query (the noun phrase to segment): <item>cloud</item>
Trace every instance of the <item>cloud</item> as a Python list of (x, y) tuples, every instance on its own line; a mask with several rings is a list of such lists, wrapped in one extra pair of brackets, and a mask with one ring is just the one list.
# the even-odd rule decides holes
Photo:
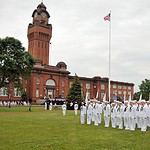
[[(79, 0), (75, 1), (65, 0), (61, 1), (57, 0), (45, 1), (44, 2), (51, 16), (50, 19), (50, 23), (52, 23), (53, 29), (52, 43), (50, 51), (50, 63), (55, 66), (60, 61), (64, 61), (68, 64), (68, 69), (72, 74), (76, 73), (81, 76), (93, 77), (98, 75), (103, 77), (108, 76), (108, 36), (109, 22), (104, 22), (103, 18), (108, 14), (111, 9), (112, 13), (112, 20), (111, 25), (112, 29), (111, 52), (111, 75), (113, 80), (131, 82), (135, 83), (136, 90), (142, 79), (149, 78), (150, 56), (149, 49), (150, 51), (149, 41), (150, 29), (149, 31), (150, 21), (150, 10), (149, 12), (150, 4), (150, 0), (128, 0), (124, 1), (114, 0), (110, 1), (106, 0), (92, 0), (94, 1), (86, 0)], [(26, 49), (28, 44), (27, 35), (27, 30), (28, 24), (32, 22), (32, 13), (37, 6), (42, 1), (34, 1), (6, 0), (0, 2), (1, 7), (0, 12), (1, 23), (0, 26), (1, 28), (0, 33), (1, 37), (9, 36), (13, 36), (21, 40)]]

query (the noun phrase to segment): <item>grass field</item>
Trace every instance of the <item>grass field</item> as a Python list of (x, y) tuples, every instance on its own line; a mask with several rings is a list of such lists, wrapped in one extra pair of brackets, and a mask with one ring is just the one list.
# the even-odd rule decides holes
[(67, 116), (63, 117), (61, 110), (46, 111), (41, 107), (32, 107), (32, 112), (28, 112), (28, 109), (25, 107), (8, 108), (4, 108), (0, 107), (0, 150), (150, 150), (150, 130), (142, 134), (140, 130), (132, 131), (118, 130), (120, 129), (104, 128), (103, 123), (101, 126), (87, 125), (80, 125), (79, 116), (74, 116), (74, 111), (67, 111)]

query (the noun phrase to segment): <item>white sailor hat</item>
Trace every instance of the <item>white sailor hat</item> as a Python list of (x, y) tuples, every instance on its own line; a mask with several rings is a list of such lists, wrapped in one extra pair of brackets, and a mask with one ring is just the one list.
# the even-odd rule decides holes
[(140, 101), (143, 103), (147, 102), (143, 99)]
[(130, 101), (125, 100), (127, 101), (124, 101), (124, 103), (128, 103)]
[(111, 102), (111, 105), (115, 105), (114, 101), (112, 104)]

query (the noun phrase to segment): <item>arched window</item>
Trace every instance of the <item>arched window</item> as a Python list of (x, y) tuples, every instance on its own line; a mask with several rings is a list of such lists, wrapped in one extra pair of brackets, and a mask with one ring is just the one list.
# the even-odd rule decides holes
[(55, 81), (51, 79), (50, 79), (46, 81), (46, 86), (53, 86), (54, 88), (55, 84)]

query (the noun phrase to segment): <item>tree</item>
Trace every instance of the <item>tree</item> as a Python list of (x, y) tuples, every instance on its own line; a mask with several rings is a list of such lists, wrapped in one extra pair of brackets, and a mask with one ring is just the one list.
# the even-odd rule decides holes
[(150, 80), (146, 79), (143, 81), (142, 82), (139, 86), (140, 91), (139, 91), (135, 93), (134, 94), (133, 99), (139, 100), (141, 93), (142, 95), (142, 99), (149, 100), (150, 96), (149, 98), (150, 94)]
[(25, 49), (20, 41), (12, 37), (7, 37), (3, 39), (0, 39), (0, 88), (4, 86), (7, 86), (15, 82), (15, 84), (19, 85), (20, 83), (20, 79), (27, 79), (29, 76), (32, 70), (34, 64), (34, 60), (32, 57)]
[(72, 87), (70, 88), (68, 96), (67, 95), (68, 100), (72, 101), (70, 102), (75, 102), (76, 101), (80, 104), (82, 99), (81, 92), (81, 85), (78, 77), (75, 73), (74, 81), (73, 79)]
[(140, 93), (142, 94), (142, 98), (146, 100), (149, 100), (150, 88), (150, 80), (146, 79), (143, 81), (142, 82), (140, 86), (139, 84)]
[(142, 92), (136, 92), (135, 94), (134, 92), (133, 99), (135, 100), (139, 100), (141, 93)]

